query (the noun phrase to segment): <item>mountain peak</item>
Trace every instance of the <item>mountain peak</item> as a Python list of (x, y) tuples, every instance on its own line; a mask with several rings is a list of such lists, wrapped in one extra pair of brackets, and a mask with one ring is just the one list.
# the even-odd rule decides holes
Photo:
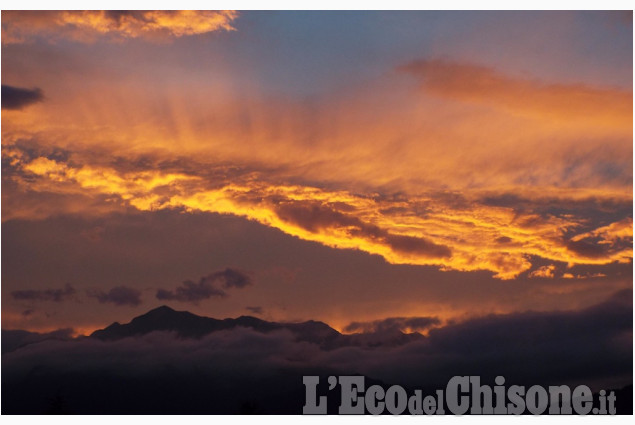
[(134, 318), (128, 324), (114, 324), (104, 329), (95, 331), (91, 336), (104, 340), (113, 340), (127, 337), (140, 336), (157, 331), (175, 332), (179, 337), (191, 337), (198, 338), (216, 331), (233, 329), (237, 327), (247, 327), (259, 332), (269, 332), (280, 329), (287, 329), (293, 332), (298, 338), (312, 340), (316, 338), (320, 341), (326, 337), (335, 338), (339, 333), (326, 325), (318, 322), (307, 324), (294, 324), (270, 322), (251, 316), (241, 316), (235, 319), (229, 318), (221, 320), (196, 315), (187, 311), (177, 311), (166, 305), (162, 305)]
[(191, 313), (185, 312), (181, 312), (177, 311), (166, 305), (162, 305), (132, 319), (132, 322), (147, 321), (153, 321), (160, 320), (164, 322), (166, 321), (173, 321), (176, 317), (185, 315)]
[(177, 311), (166, 305), (163, 305), (134, 318), (128, 324), (114, 324), (104, 329), (95, 331), (91, 336), (106, 340), (118, 339), (126, 337), (143, 335), (155, 331), (163, 331), (176, 332), (180, 335), (185, 336), (200, 336), (214, 329), (217, 320), (198, 316), (186, 311)]
[(166, 305), (161, 306), (153, 309), (149, 311), (145, 314), (143, 315), (145, 316), (149, 314), (154, 314), (158, 313), (162, 314), (171, 313), (175, 313), (177, 312), (173, 308)]
[(298, 341), (304, 341), (318, 344), (326, 350), (344, 346), (368, 346), (383, 345), (398, 346), (410, 341), (415, 338), (425, 338), (419, 334), (405, 335), (400, 333), (396, 336), (391, 334), (389, 338), (384, 335), (371, 334), (343, 335), (325, 323), (320, 321), (311, 320), (299, 323), (286, 323), (270, 322), (251, 316), (241, 316), (237, 318), (216, 319), (197, 315), (186, 311), (177, 311), (165, 305), (163, 305), (134, 318), (127, 324), (114, 323), (106, 328), (94, 332), (91, 336), (103, 340), (115, 340), (131, 337), (139, 337), (150, 333), (159, 331), (175, 333), (179, 338), (201, 338), (216, 331), (227, 331), (237, 328), (249, 328), (257, 332), (267, 333), (280, 330), (290, 331)]

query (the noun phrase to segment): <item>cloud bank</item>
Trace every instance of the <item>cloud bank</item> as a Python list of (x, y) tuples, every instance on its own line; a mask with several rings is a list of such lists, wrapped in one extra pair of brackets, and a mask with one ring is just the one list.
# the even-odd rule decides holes
[[(559, 263), (557, 273), (562, 276), (569, 265), (604, 265), (630, 262), (632, 258), (632, 218), (619, 215), (627, 212), (630, 196), (601, 191), (556, 189), (506, 201), (491, 196), (491, 192), (452, 194), (433, 192), (425, 194), (401, 196), (386, 196), (337, 191), (302, 185), (282, 185), (266, 179), (266, 173), (237, 171), (223, 177), (223, 167), (216, 170), (201, 165), (195, 168), (207, 169), (207, 175), (177, 166), (160, 168), (135, 165), (131, 162), (118, 160), (117, 164), (77, 166), (70, 162), (35, 155), (18, 150), (7, 149), (6, 156), (13, 154), (14, 181), (36, 191), (116, 197), (119, 203), (142, 211), (169, 209), (237, 215), (280, 230), (290, 235), (336, 248), (355, 249), (379, 255), (392, 264), (433, 265), (442, 269), (468, 271), (489, 270), (498, 278), (511, 279), (526, 271), (537, 277), (545, 275), (531, 258), (539, 258)], [(178, 292), (161, 292), (161, 299), (195, 299), (201, 296), (223, 296), (222, 289), (210, 286), (204, 279), (198, 283), (189, 282)], [(226, 271), (224, 275), (210, 275), (209, 282), (220, 279), (230, 286), (239, 286), (247, 283)]]
[[(238, 411), (242, 402), (249, 400), (269, 409), (268, 413), (299, 413), (304, 402), (301, 375), (306, 374), (361, 374), (384, 383), (431, 390), (444, 387), (450, 377), (457, 375), (480, 375), (483, 382), (490, 382), (498, 375), (504, 375), (507, 384), (534, 385), (586, 384), (597, 391), (601, 388), (620, 388), (632, 381), (632, 291), (623, 291), (604, 302), (583, 310), (558, 312), (529, 312), (487, 316), (432, 329), (429, 335), (398, 346), (348, 346), (326, 350), (315, 344), (298, 340), (288, 331), (259, 332), (246, 328), (218, 331), (199, 339), (176, 338), (174, 334), (155, 332), (143, 336), (107, 342), (91, 338), (83, 338), (66, 342), (52, 340), (29, 344), (3, 355), (3, 390), (3, 409), (14, 411), (35, 411), (46, 408), (46, 401), (53, 391), (61, 391), (76, 412), (154, 412), (173, 411), (230, 413)], [(129, 384), (148, 397), (127, 397), (125, 389)], [(98, 397), (84, 388), (89, 384), (109, 397)], [(58, 376), (64, 376), (64, 386), (59, 388)], [(176, 388), (182, 396), (173, 395), (168, 388)]]

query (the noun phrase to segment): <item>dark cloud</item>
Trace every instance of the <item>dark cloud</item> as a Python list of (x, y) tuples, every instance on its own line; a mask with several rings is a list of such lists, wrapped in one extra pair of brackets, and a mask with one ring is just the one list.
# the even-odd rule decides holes
[(613, 222), (624, 218), (632, 212), (632, 203), (623, 199), (608, 198), (604, 199), (594, 197), (582, 199), (571, 199), (564, 202), (556, 197), (547, 195), (539, 198), (531, 198), (512, 193), (504, 193), (502, 194), (491, 194), (481, 197), (478, 201), (484, 205), (498, 207), (510, 208), (518, 212), (525, 212), (533, 214), (538, 214), (542, 217), (572, 215), (592, 218), (590, 226), (596, 225), (600, 222)]
[(579, 311), (529, 312), (486, 316), (431, 329), (427, 337), (394, 349), (380, 361), (380, 351), (368, 356), (360, 353), (355, 365), (360, 373), (387, 381), (418, 386), (429, 384), (440, 387), (453, 375), (480, 375), (483, 379), (492, 381), (496, 375), (503, 375), (508, 382), (523, 384), (586, 384), (596, 388), (632, 383), (632, 289), (616, 293), (603, 303)]
[(243, 288), (250, 285), (253, 283), (250, 277), (246, 274), (238, 270), (230, 268), (226, 268), (225, 270), (214, 273), (208, 276), (207, 279), (211, 279), (213, 281), (221, 281), (224, 288)]
[(333, 228), (340, 229), (344, 228), (352, 236), (365, 238), (388, 246), (395, 252), (410, 255), (415, 255), (433, 258), (451, 257), (452, 251), (446, 246), (437, 244), (425, 238), (392, 234), (386, 230), (372, 224), (366, 223), (357, 217), (333, 209), (329, 206), (314, 202), (287, 202), (276, 207), (275, 211), (281, 219), (301, 227), (311, 232), (318, 232), (324, 229)]
[(580, 240), (578, 241), (570, 241), (566, 242), (566, 248), (570, 251), (576, 254), (589, 258), (603, 258), (609, 251), (611, 247), (610, 246), (602, 245), (584, 240)]
[(364, 223), (358, 218), (343, 213), (316, 202), (286, 202), (276, 207), (276, 213), (282, 219), (312, 232), (331, 227), (354, 227), (361, 230), (365, 233), (380, 232), (378, 228), (370, 226)]
[(512, 239), (508, 237), (504, 236), (496, 238), (496, 242), (502, 244), (507, 244), (513, 241), (512, 240)]
[(59, 289), (33, 290), (19, 290), (10, 292), (12, 296), (15, 300), (28, 301), (49, 301), (60, 302), (74, 295), (76, 291), (72, 285), (66, 284), (65, 288)]
[(213, 286), (214, 281), (204, 277), (197, 283), (189, 280), (183, 282), (183, 285), (173, 290), (158, 289), (155, 297), (160, 300), (173, 300), (185, 302), (197, 303), (202, 300), (208, 299), (212, 297), (225, 297), (227, 294), (223, 290)]
[(106, 293), (102, 291), (89, 291), (88, 295), (97, 299), (101, 303), (111, 303), (120, 306), (137, 306), (141, 304), (141, 292), (135, 289), (123, 286), (119, 286), (111, 289)]
[(8, 85), (1, 85), (1, 91), (2, 109), (13, 110), (19, 110), (32, 104), (43, 101), (44, 97), (42, 90), (38, 88), (30, 89), (10, 86)]
[(227, 296), (226, 292), (217, 286), (227, 289), (234, 288), (243, 288), (253, 283), (250, 277), (246, 274), (238, 270), (231, 268), (227, 268), (222, 270), (201, 278), (197, 284), (190, 280), (184, 281), (182, 285), (173, 290), (159, 289), (156, 294), (156, 298), (160, 300), (172, 300), (195, 303), (213, 297), (223, 297)]
[(386, 242), (394, 251), (407, 254), (414, 254), (429, 257), (439, 258), (450, 257), (452, 254), (451, 250), (447, 246), (436, 244), (424, 238), (401, 235), (388, 234), (383, 238)]
[(263, 308), (260, 306), (247, 306), (245, 309), (256, 315), (261, 315), (263, 312)]
[(440, 324), (440, 320), (435, 317), (393, 317), (384, 319), (367, 322), (352, 322), (344, 328), (344, 332), (392, 332), (408, 330), (415, 332), (419, 332)]

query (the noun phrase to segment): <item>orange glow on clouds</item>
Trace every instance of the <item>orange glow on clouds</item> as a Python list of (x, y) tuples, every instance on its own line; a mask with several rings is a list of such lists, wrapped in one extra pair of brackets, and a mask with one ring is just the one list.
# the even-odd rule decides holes
[(482, 103), (505, 109), (513, 114), (534, 116), (549, 120), (564, 121), (595, 121), (598, 125), (606, 127), (622, 127), (625, 131), (632, 130), (632, 93), (608, 88), (598, 88), (586, 86), (582, 84), (549, 84), (538, 81), (514, 78), (500, 74), (491, 69), (484, 67), (437, 60), (413, 62), (402, 69), (420, 78), (425, 89), (438, 96), (451, 98), (463, 102)]
[[(84, 197), (91, 201), (62, 200), (58, 212), (112, 211), (103, 205), (127, 206), (143, 211), (173, 209), (237, 215), (306, 240), (341, 249), (355, 249), (383, 257), (388, 263), (436, 266), (443, 270), (490, 271), (499, 279), (513, 279), (526, 272), (531, 278), (576, 277), (561, 267), (632, 262), (632, 218), (623, 216), (621, 207), (632, 203), (632, 91), (567, 82), (547, 82), (507, 75), (495, 69), (464, 63), (430, 59), (411, 62), (368, 82), (306, 101), (263, 93), (257, 87), (232, 84), (230, 67), (214, 75), (163, 76), (155, 82), (124, 73), (111, 75), (96, 69), (88, 88), (73, 77), (51, 79), (45, 70), (37, 76), (51, 85), (45, 100), (22, 111), (3, 111), (3, 157), (15, 171), (8, 176), (18, 194), (45, 193)], [(3, 42), (16, 43), (47, 32), (87, 42), (100, 35), (124, 38), (165, 36), (176, 37), (234, 28), (235, 12), (134, 12), (122, 14), (90, 11), (31, 14), (3, 12)], [(48, 214), (24, 202), (4, 203), (2, 219), (42, 217)], [(589, 205), (596, 209), (620, 212), (600, 219), (587, 216)], [(67, 156), (54, 157), (56, 149)]]
[(112, 37), (113, 39), (136, 38), (178, 37), (199, 34), (221, 30), (233, 30), (231, 23), (239, 14), (233, 11), (189, 11), (185, 10), (173, 11), (90, 11), (2, 11), (2, 43), (7, 44), (27, 42), (38, 36), (54, 39), (64, 37), (83, 42), (91, 42), (103, 35)]
[[(60, 192), (80, 190), (87, 194), (115, 195), (125, 204), (144, 211), (168, 208), (237, 215), (280, 230), (290, 235), (339, 249), (356, 249), (381, 256), (392, 264), (436, 265), (442, 269), (467, 271), (489, 270), (499, 279), (511, 279), (532, 268), (531, 256), (573, 265), (629, 262), (632, 257), (632, 219), (624, 220), (567, 238), (566, 233), (581, 228), (583, 223), (579, 219), (519, 213), (510, 208), (483, 205), (474, 200), (466, 207), (457, 208), (434, 197), (412, 197), (407, 200), (392, 200), (379, 197), (355, 195), (345, 191), (329, 191), (313, 187), (269, 184), (262, 180), (244, 179), (240, 182), (210, 182), (203, 178), (182, 173), (166, 173), (159, 171), (120, 172), (112, 168), (99, 168), (90, 166), (74, 167), (40, 156), (21, 165), (23, 170), (41, 177), (47, 190)], [(607, 248), (601, 252), (590, 254), (571, 246), (570, 242), (583, 242), (589, 238), (599, 238), (599, 243)], [(554, 277), (555, 266), (544, 266), (531, 273), (531, 277)], [(415, 214), (414, 207), (426, 203), (426, 214)], [(37, 190), (38, 184), (30, 181), (31, 187)], [(591, 196), (602, 197), (601, 191)]]

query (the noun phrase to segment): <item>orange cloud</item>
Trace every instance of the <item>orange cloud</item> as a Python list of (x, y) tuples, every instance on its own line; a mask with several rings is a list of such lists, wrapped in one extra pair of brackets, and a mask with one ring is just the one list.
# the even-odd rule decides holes
[(632, 237), (633, 231), (633, 222), (632, 217), (628, 217), (620, 221), (615, 222), (586, 233), (577, 235), (571, 241), (580, 241), (586, 238), (593, 238), (595, 237), (600, 239), (598, 243), (603, 244), (610, 244), (622, 239), (627, 239)]
[(543, 266), (534, 271), (529, 274), (529, 277), (546, 278), (554, 278), (555, 265), (549, 265), (547, 266)]
[(173, 156), (214, 158), (218, 164), (260, 164), (315, 182), (337, 185), (353, 191), (388, 191), (416, 193), (422, 189), (459, 191), (471, 188), (511, 193), (530, 191), (542, 193), (549, 188), (565, 191), (572, 187), (578, 191), (583, 187), (627, 194), (633, 191), (623, 183), (630, 177), (632, 166), (632, 119), (622, 118), (620, 126), (608, 128), (590, 118), (567, 124), (535, 116), (529, 117), (510, 114), (507, 110), (478, 105), (468, 105), (449, 99), (429, 99), (405, 89), (392, 91), (393, 87), (379, 84), (376, 90), (355, 92), (348, 96), (328, 98), (309, 106), (279, 98), (264, 98), (253, 92), (247, 100), (213, 81), (194, 89), (166, 87), (159, 91), (153, 85), (146, 87), (143, 82), (117, 81), (110, 84), (94, 84), (89, 91), (81, 91), (74, 83), (62, 84), (57, 93), (48, 92), (48, 104), (38, 104), (20, 115), (11, 110), (3, 114), (3, 144), (44, 135), (59, 147), (102, 149), (106, 152), (150, 152), (159, 150)]
[(233, 30), (232, 21), (239, 15), (234, 11), (181, 11), (30, 11), (2, 11), (2, 44), (24, 43), (38, 37), (45, 37), (49, 39), (68, 38), (76, 41), (92, 42), (103, 35), (110, 40), (122, 40), (128, 38), (138, 38), (155, 39), (193, 35), (222, 30)]
[[(347, 191), (334, 191), (301, 185), (278, 184), (255, 177), (253, 173), (233, 175), (231, 179), (211, 181), (200, 176), (160, 170), (120, 171), (114, 168), (87, 164), (76, 166), (43, 157), (31, 159), (15, 159), (17, 167), (28, 174), (23, 182), (30, 189), (61, 193), (82, 192), (89, 196), (116, 196), (121, 204), (145, 211), (167, 208), (237, 215), (280, 230), (290, 235), (338, 249), (355, 249), (382, 256), (386, 261), (395, 264), (433, 265), (442, 269), (468, 271), (489, 270), (499, 279), (512, 279), (532, 268), (532, 258), (537, 257), (570, 265), (624, 263), (632, 261), (632, 229), (618, 222), (586, 232), (579, 231), (587, 226), (582, 219), (571, 216), (542, 215), (517, 212), (512, 208), (487, 205), (474, 198), (458, 206), (433, 194), (400, 199), (354, 194)], [(586, 233), (605, 235), (609, 229), (618, 229), (619, 241), (605, 236), (603, 248), (590, 255), (583, 249), (572, 249), (571, 242), (578, 239), (566, 235), (576, 232), (584, 238)], [(551, 265), (532, 271), (530, 277), (554, 277), (555, 266)], [(421, 204), (426, 204), (426, 213), (415, 213)]]
[(503, 108), (514, 114), (535, 116), (552, 120), (591, 120), (607, 127), (624, 127), (632, 129), (633, 102), (631, 93), (621, 90), (591, 87), (583, 84), (546, 83), (533, 80), (515, 78), (501, 74), (490, 68), (475, 65), (463, 64), (440, 60), (423, 60), (410, 63), (402, 69), (420, 78), (423, 87), (428, 93), (465, 102), (481, 103)]
[[(422, 96), (404, 74), (388, 75), (369, 88), (365, 86), (304, 103), (285, 98), (264, 96), (255, 89), (245, 95), (206, 77), (205, 84), (176, 82), (156, 90), (157, 85), (136, 79), (99, 80), (84, 91), (76, 83), (51, 82), (57, 91), (47, 90), (47, 102), (22, 111), (3, 112), (3, 158), (16, 170), (7, 176), (20, 188), (11, 193), (56, 194), (71, 198), (72, 212), (82, 207), (77, 197), (87, 197), (86, 205), (95, 211), (97, 202), (146, 211), (167, 208), (237, 215), (306, 240), (341, 249), (356, 249), (380, 256), (390, 263), (436, 266), (444, 270), (488, 270), (500, 279), (512, 279), (523, 273), (537, 273), (536, 256), (551, 263), (604, 265), (632, 261), (632, 222), (625, 219), (624, 205), (632, 205), (632, 117), (625, 112), (624, 98), (632, 95), (621, 91), (575, 85), (518, 80), (486, 69), (464, 65), (431, 63), (411, 71), (422, 77), (424, 88), (439, 96)], [(46, 214), (27, 202), (4, 203), (3, 219)], [(49, 154), (59, 149), (68, 157), (63, 160)], [(26, 142), (41, 148), (22, 151)], [(569, 95), (576, 104), (565, 103)]]

